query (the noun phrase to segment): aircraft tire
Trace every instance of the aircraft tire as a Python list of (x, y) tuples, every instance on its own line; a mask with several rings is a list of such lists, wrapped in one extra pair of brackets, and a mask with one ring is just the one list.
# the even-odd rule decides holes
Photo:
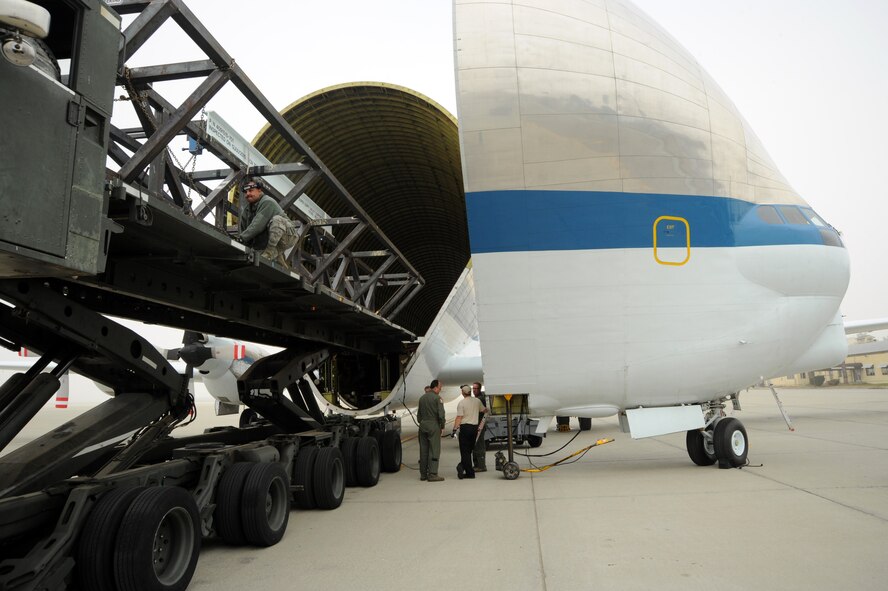
[(748, 438), (745, 428), (739, 420), (729, 416), (716, 423), (713, 438), (716, 457), (720, 462), (724, 461), (734, 468), (745, 465), (748, 454)]
[(122, 519), (132, 502), (145, 488), (137, 487), (126, 489), (114, 489), (104, 494), (96, 503), (90, 512), (80, 535), (75, 557), (77, 577), (81, 588), (96, 591), (116, 591), (116, 584), (114, 578), (114, 551)]
[(219, 482), (216, 493), (216, 507), (214, 511), (214, 523), (216, 532), (222, 540), (231, 545), (243, 545), (247, 541), (243, 529), (241, 512), (242, 498), (245, 481), (254, 464), (250, 462), (238, 462), (228, 467), (222, 475)]
[(360, 438), (356, 437), (347, 437), (342, 444), (342, 453), (345, 470), (345, 486), (352, 487), (357, 485), (356, 460), (356, 449)]
[(378, 482), (380, 474), (380, 452), (376, 437), (359, 437), (356, 449), (355, 462), (356, 480), (358, 485), (365, 487), (374, 487)]
[(686, 446), (689, 457), (697, 466), (709, 466), (715, 463), (716, 458), (708, 453), (705, 448), (705, 439), (703, 433), (698, 429), (687, 431), (686, 438)]
[(338, 508), (343, 502), (345, 490), (345, 473), (343, 456), (338, 447), (325, 447), (319, 449), (312, 477), (313, 486), (316, 504), (319, 509), (330, 510)]
[(250, 544), (261, 547), (268, 547), (277, 544), (282, 538), (287, 529), (290, 509), (289, 496), (289, 478), (283, 466), (279, 462), (255, 463), (246, 478), (243, 489), (241, 512), (244, 534)]
[(587, 431), (591, 430), (592, 419), (588, 417), (578, 417), (579, 429), (581, 431)]
[(254, 410), (249, 408), (245, 408), (242, 412), (239, 418), (239, 428), (245, 428), (250, 426), (258, 420), (259, 414)]
[(543, 437), (536, 435), (528, 435), (528, 440), (527, 438), (528, 443), (531, 448), (537, 448), (541, 446), (543, 441)]
[(318, 448), (314, 446), (307, 446), (298, 451), (294, 465), (294, 475), (293, 484), (297, 486), (302, 485), (302, 490), (295, 491), (293, 497), (296, 508), (309, 510), (318, 507), (315, 499), (312, 475), (318, 452)]
[(397, 431), (389, 430), (382, 433), (381, 450), (382, 469), (386, 472), (394, 473), (399, 471), (402, 463), (402, 447), (400, 435)]
[(142, 491), (133, 501), (123, 518), (117, 540), (114, 569), (117, 588), (121, 591), (182, 591), (188, 587), (196, 567), (201, 545), (201, 530), (198, 509), (193, 496), (184, 489), (173, 486), (153, 486)]

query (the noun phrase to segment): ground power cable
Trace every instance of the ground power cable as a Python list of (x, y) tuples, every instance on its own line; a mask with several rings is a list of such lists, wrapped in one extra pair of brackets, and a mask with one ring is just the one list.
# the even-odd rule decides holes
[[(521, 469), (522, 472), (535, 473), (539, 473), (560, 465), (566, 465), (574, 463), (578, 461), (591, 449), (615, 441), (613, 438), (603, 438), (596, 441), (592, 444), (573, 453), (560, 460), (544, 466), (537, 466), (530, 461), (533, 468), (527, 468)], [(540, 456), (527, 456), (530, 457), (542, 457)]]

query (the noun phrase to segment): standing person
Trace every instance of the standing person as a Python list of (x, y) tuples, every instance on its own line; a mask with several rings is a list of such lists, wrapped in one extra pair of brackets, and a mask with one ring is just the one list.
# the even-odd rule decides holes
[(467, 478), (471, 479), (475, 478), (472, 454), (478, 431), (478, 425), (482, 408), (480, 400), (471, 396), (471, 387), (463, 384), (461, 391), (463, 397), (457, 405), (457, 414), (454, 424), (454, 430), (458, 430), (458, 432), (462, 471), (458, 470), (459, 479)]
[(264, 258), (277, 262), (286, 268), (290, 267), (282, 254), (295, 245), (299, 234), (299, 228), (296, 223), (284, 214), (283, 210), (275, 199), (263, 193), (260, 182), (253, 178), (249, 178), (242, 184), (246, 203), (241, 209), (238, 220), (239, 240), (255, 250), (261, 250)]
[[(486, 441), (483, 431), (478, 434), (472, 453), (475, 472), (486, 472)], [(474, 382), (472, 385), (472, 395), (481, 402), (482, 410), (482, 414), (486, 414), (488, 411), (484, 394), (480, 382)]]
[(421, 481), (438, 482), (446, 479), (438, 475), (442, 431), (445, 424), (445, 413), (443, 403), (440, 397), (441, 386), (439, 380), (434, 379), (420, 398), (418, 404), (417, 416), (419, 423), (419, 434), (420, 458), (419, 462), (420, 476)]

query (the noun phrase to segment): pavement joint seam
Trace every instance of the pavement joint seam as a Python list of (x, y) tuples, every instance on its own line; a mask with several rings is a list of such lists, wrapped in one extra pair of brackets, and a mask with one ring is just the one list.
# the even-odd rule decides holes
[[(884, 522), (888, 522), (888, 518), (879, 515), (838, 501), (817, 493), (812, 490), (807, 489), (784, 482), (772, 477), (756, 472), (748, 472), (755, 476), (782, 485), (799, 492), (805, 493), (833, 504), (862, 514), (867, 516), (872, 517)], [(865, 487), (868, 488), (885, 488), (876, 486), (877, 487)], [(861, 488), (859, 487), (845, 487), (848, 488)]]
[(538, 510), (538, 500), (535, 488), (535, 479), (533, 474), (528, 474), (531, 480), (531, 498), (534, 509), (534, 519), (537, 535), (538, 560), (539, 560), (542, 588), (543, 591), (547, 591), (547, 585), (546, 572), (542, 546), (542, 537), (540, 520)]

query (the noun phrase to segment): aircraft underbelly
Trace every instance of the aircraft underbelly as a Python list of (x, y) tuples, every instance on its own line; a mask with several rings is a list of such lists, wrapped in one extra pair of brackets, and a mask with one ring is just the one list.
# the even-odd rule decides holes
[[(736, 264), (737, 249), (695, 249), (692, 261), (680, 268), (658, 265), (648, 249), (493, 253), (477, 254), (473, 258), (485, 382), (489, 392), (531, 392), (535, 413), (573, 407), (621, 408), (705, 401), (750, 385), (797, 360), (819, 337), (823, 327), (835, 317), (844, 289), (831, 292), (819, 283), (811, 288), (800, 283), (794, 291), (750, 280)], [(778, 266), (781, 257), (793, 262), (799, 255), (799, 245), (751, 248), (738, 255), (744, 258), (758, 257), (761, 264)]]

